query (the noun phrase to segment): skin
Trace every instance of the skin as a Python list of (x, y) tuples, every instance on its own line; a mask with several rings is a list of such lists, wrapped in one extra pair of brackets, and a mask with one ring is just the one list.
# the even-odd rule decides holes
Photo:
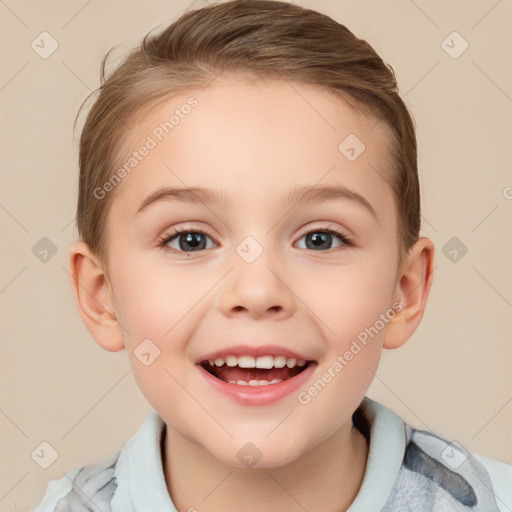
[[(107, 222), (107, 266), (80, 240), (73, 245), (70, 254), (71, 283), (80, 315), (96, 341), (109, 352), (126, 349), (138, 386), (168, 426), (164, 446), (164, 472), (170, 495), (178, 510), (245, 511), (280, 510), (345, 511), (357, 494), (363, 478), (368, 451), (366, 439), (352, 426), (351, 416), (366, 393), (378, 365), (382, 348), (398, 348), (412, 335), (421, 320), (432, 281), (433, 242), (422, 237), (398, 265), (397, 213), (388, 179), (392, 170), (386, 150), (387, 130), (381, 123), (353, 111), (348, 104), (319, 87), (276, 81), (249, 82), (240, 78), (223, 76), (205, 89), (167, 100), (135, 126), (128, 146), (136, 150), (157, 125), (194, 95), (199, 103), (117, 187)], [(268, 406), (242, 405), (217, 393), (200, 378), (194, 361), (211, 351), (244, 343), (251, 345), (276, 344), (305, 354), (318, 362), (314, 373), (300, 391), (306, 390), (331, 366), (364, 328), (370, 326), (398, 300), (403, 308), (306, 406), (298, 402), (296, 392)], [(136, 214), (143, 200), (162, 187), (187, 187), (208, 186), (226, 194), (231, 205), (158, 201)], [(359, 203), (346, 198), (286, 205), (283, 197), (295, 186), (341, 185), (363, 196), (374, 209), (376, 218)], [(174, 254), (156, 245), (177, 226), (206, 232), (207, 249)], [(321, 250), (306, 245), (307, 234), (329, 228), (349, 236), (350, 246), (333, 236)], [(351, 132), (364, 142), (366, 150), (351, 163), (337, 148)], [(250, 265), (236, 253), (237, 246), (249, 235), (264, 249), (261, 255)], [(160, 350), (160, 357), (146, 367), (133, 354), (137, 346), (148, 337)], [(253, 443), (263, 455), (253, 468), (244, 467), (236, 454), (247, 442)], [(179, 249), (179, 239), (173, 239), (172, 248)]]

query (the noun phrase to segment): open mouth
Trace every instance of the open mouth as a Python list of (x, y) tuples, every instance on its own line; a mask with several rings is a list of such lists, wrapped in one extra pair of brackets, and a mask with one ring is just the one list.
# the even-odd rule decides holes
[(282, 356), (275, 357), (271, 356), (264, 356), (255, 358), (250, 356), (229, 356), (224, 359), (220, 358), (213, 360), (205, 360), (200, 363), (203, 368), (209, 373), (218, 379), (230, 384), (256, 386), (262, 386), (278, 384), (284, 381), (289, 380), (303, 372), (309, 366), (312, 361), (299, 360)]

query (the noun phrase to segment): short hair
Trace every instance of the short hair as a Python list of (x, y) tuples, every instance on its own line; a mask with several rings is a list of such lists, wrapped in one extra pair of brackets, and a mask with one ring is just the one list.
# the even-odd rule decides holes
[[(269, 0), (234, 0), (186, 12), (158, 35), (147, 34), (139, 47), (131, 51), (107, 78), (105, 71), (106, 61), (112, 49), (105, 55), (101, 64), (101, 85), (97, 91), (98, 95), (88, 114), (80, 137), (79, 156), (80, 177), (76, 220), (80, 237), (106, 265), (106, 218), (116, 190), (99, 199), (94, 192), (112, 177), (122, 158), (123, 141), (129, 133), (128, 124), (177, 94), (205, 86), (222, 72), (241, 74), (257, 79), (281, 79), (318, 86), (344, 99), (353, 109), (381, 121), (389, 134), (386, 146), (391, 162), (389, 180), (397, 211), (398, 254), (400, 262), (419, 237), (421, 218), (416, 139), (414, 121), (399, 94), (395, 75), (391, 66), (383, 61), (369, 43), (356, 37), (348, 28), (324, 14), (286, 2)], [(86, 102), (87, 98), (78, 111), (77, 118)]]

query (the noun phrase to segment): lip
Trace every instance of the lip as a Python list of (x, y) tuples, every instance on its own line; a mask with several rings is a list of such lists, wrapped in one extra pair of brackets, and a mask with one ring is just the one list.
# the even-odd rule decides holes
[[(230, 384), (212, 375), (198, 363), (196, 366), (201, 376), (214, 390), (242, 405), (247, 405), (262, 406), (272, 404), (296, 391), (301, 386), (305, 383), (315, 370), (317, 366), (316, 361), (309, 361), (306, 369), (294, 377), (276, 384), (257, 386)], [(228, 356), (227, 352), (223, 352)]]
[(256, 357), (269, 355), (276, 356), (283, 356), (287, 358), (294, 358), (298, 360), (312, 361), (314, 358), (298, 353), (277, 345), (260, 345), (256, 347), (248, 345), (238, 345), (231, 347), (218, 350), (202, 356), (195, 361), (196, 365), (204, 361), (213, 360), (217, 358), (224, 358), (231, 355), (238, 357), (246, 355)]

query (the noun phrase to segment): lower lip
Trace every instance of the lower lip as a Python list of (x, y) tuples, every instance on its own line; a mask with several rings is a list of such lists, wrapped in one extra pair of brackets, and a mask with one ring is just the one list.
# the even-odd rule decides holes
[(267, 405), (275, 402), (289, 395), (298, 389), (311, 375), (316, 367), (316, 362), (310, 362), (307, 368), (296, 376), (276, 384), (257, 386), (230, 384), (213, 376), (200, 365), (197, 365), (202, 376), (215, 390), (228, 397), (244, 405)]

